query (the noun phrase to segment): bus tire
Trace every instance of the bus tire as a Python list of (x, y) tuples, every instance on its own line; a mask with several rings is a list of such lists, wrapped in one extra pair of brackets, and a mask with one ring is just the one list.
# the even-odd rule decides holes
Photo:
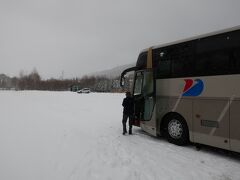
[(183, 117), (177, 114), (172, 114), (168, 116), (166, 126), (166, 132), (167, 140), (171, 143), (182, 146), (185, 145), (187, 145), (189, 142), (189, 136), (188, 127), (186, 123), (186, 122)]

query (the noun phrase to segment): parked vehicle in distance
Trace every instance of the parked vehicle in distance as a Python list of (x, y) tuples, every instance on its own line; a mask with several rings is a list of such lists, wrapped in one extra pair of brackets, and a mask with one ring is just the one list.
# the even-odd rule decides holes
[(84, 88), (76, 92), (79, 93), (90, 93), (90, 91), (91, 93), (90, 88)]

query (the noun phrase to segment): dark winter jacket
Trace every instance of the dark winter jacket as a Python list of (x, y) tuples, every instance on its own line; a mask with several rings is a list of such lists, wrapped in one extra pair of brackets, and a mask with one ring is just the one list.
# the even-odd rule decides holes
[(132, 97), (128, 97), (124, 98), (122, 105), (123, 107), (123, 113), (127, 115), (133, 115), (134, 111), (134, 102)]

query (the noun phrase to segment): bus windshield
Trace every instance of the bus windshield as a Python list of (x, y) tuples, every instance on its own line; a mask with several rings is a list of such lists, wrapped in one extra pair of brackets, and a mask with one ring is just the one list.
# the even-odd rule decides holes
[(152, 94), (153, 92), (153, 76), (152, 71), (148, 71), (144, 72), (143, 87), (143, 92), (144, 96), (148, 96)]
[(145, 97), (146, 96), (152, 93), (153, 91), (153, 83), (152, 72), (148, 71), (139, 71), (141, 72), (137, 72), (135, 78), (134, 92), (134, 96), (141, 95), (142, 93)]
[(141, 71), (142, 72), (137, 72), (135, 78), (134, 91), (133, 95), (134, 93), (134, 96), (141, 95), (142, 91), (143, 77), (143, 72)]

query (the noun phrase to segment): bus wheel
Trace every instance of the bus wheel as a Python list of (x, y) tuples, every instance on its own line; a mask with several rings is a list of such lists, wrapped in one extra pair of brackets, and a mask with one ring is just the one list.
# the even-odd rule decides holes
[(168, 117), (167, 126), (166, 128), (167, 132), (166, 131), (167, 138), (169, 142), (178, 145), (186, 145), (189, 141), (189, 134), (187, 125), (185, 121), (181, 116), (176, 114), (173, 114)]

